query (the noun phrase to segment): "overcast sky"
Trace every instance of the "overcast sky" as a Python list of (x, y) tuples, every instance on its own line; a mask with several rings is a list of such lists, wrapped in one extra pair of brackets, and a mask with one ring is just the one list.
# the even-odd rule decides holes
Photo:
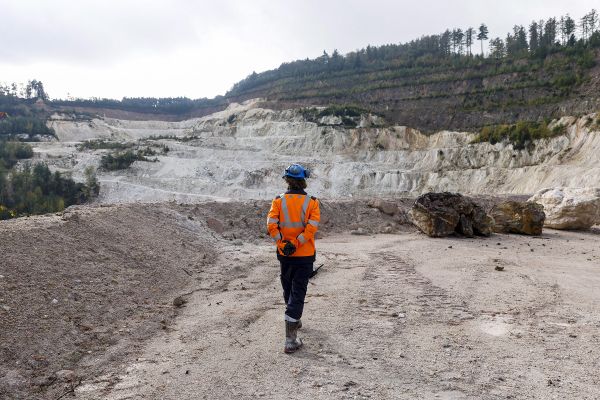
[(195, 98), (224, 94), (233, 84), (254, 71), (258, 72), (277, 67), (283, 62), (319, 56), (325, 48), (330, 54), (335, 48), (344, 53), (367, 46), (409, 41), (422, 35), (442, 32), (447, 28), (477, 26), (484, 21), (490, 28), (490, 37), (503, 36), (516, 24), (527, 25), (530, 21), (568, 14), (577, 19), (600, 4), (597, 0), (515, 0), (493, 1), (455, 0), (451, 1), (399, 0), (164, 0), (0, 0), (0, 82), (25, 82), (31, 78), (41, 80), (52, 98), (79, 97), (167, 97), (184, 96)]

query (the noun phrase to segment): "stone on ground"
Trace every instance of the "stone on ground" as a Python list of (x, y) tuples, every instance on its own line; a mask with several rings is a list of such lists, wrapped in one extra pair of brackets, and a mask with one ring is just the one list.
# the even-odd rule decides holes
[(397, 205), (389, 201), (378, 198), (369, 201), (367, 206), (377, 209), (385, 214), (392, 216), (399, 212), (399, 209)]
[(594, 225), (600, 223), (600, 188), (578, 188), (558, 187), (556, 188), (544, 189), (538, 192), (528, 200), (542, 204), (546, 217), (544, 226), (553, 229), (571, 229), (575, 230), (584, 229), (588, 229)]
[(410, 220), (421, 231), (431, 237), (442, 237), (457, 233), (470, 237), (477, 235), (489, 236), (492, 232), (493, 219), (485, 213), (485, 211), (470, 198), (457, 193), (443, 192), (445, 193), (427, 193), (417, 198), (409, 213)]
[(544, 208), (541, 204), (533, 202), (506, 201), (495, 205), (490, 212), (491, 217), (493, 218), (495, 223), (493, 228), (494, 232), (503, 233), (513, 233), (529, 235), (541, 235), (544, 224), (545, 218)]

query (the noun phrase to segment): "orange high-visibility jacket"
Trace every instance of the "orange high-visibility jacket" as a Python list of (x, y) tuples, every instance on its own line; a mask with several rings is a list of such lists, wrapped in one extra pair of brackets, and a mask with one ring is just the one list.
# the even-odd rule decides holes
[[(307, 261), (314, 261), (315, 253), (315, 233), (317, 232), (320, 220), (320, 209), (318, 200), (314, 197), (310, 196), (303, 191), (289, 191), (276, 197), (272, 202), (267, 221), (267, 227), (269, 234), (274, 241), (279, 244), (283, 240), (295, 241), (296, 238), (298, 245), (297, 250), (289, 257), (285, 257), (287, 259), (297, 257), (307, 257)], [(278, 258), (284, 257), (279, 248), (278, 245)]]

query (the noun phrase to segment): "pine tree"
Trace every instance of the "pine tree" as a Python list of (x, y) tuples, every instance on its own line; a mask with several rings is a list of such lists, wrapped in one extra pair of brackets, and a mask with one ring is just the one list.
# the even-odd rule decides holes
[(544, 33), (542, 37), (542, 45), (549, 48), (554, 46), (556, 42), (557, 34), (557, 23), (556, 18), (551, 18), (546, 21), (544, 28)]
[(528, 48), (527, 35), (524, 27), (520, 25), (515, 25), (513, 29), (514, 35), (515, 36), (516, 48), (517, 52), (521, 53), (526, 52)]
[(464, 35), (463, 30), (459, 28), (453, 30), (452, 35), (453, 49), (455, 54), (462, 54), (463, 43)]
[(576, 28), (576, 24), (574, 20), (567, 14), (567, 15), (568, 16), (564, 17), (564, 21), (563, 30), (564, 40), (563, 44), (573, 45), (575, 44), (575, 40), (574, 33)]
[(503, 40), (499, 38), (495, 38), (495, 39), (490, 40), (490, 56), (499, 59), (504, 57), (506, 53), (506, 49), (505, 44)]
[(439, 43), (441, 53), (445, 56), (446, 56), (450, 55), (451, 51), (451, 45), (452, 37), (451, 39), (452, 33), (448, 30), (447, 30), (440, 36), (440, 40)]
[(598, 22), (598, 15), (596, 10), (592, 9), (590, 13), (588, 15), (588, 21), (590, 29), (590, 35), (594, 34), (597, 30)]
[(580, 27), (583, 41), (586, 42), (589, 36), (589, 28), (588, 13), (581, 18), (580, 23)]
[(529, 29), (529, 49), (531, 53), (535, 53), (538, 50), (539, 46), (538, 26), (537, 22), (534, 21), (530, 24)]
[(483, 46), (483, 41), (488, 39), (488, 36), (489, 32), (488, 27), (484, 24), (482, 23), (479, 28), (479, 32), (477, 36), (477, 38), (481, 43), (481, 53), (482, 57), (484, 55)]
[(465, 44), (468, 50), (468, 55), (472, 57), (472, 45), (475, 32), (475, 28), (469, 27), (465, 32)]

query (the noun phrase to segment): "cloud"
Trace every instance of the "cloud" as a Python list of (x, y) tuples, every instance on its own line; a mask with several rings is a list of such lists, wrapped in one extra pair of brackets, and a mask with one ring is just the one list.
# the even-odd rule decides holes
[(12, 1), (2, 4), (2, 24), (0, 24), (0, 36), (3, 44), (0, 48), (0, 58), (11, 63), (23, 63), (36, 61), (57, 60), (77, 64), (99, 65), (113, 63), (124, 57), (132, 57), (149, 53), (168, 53), (177, 48), (201, 44), (206, 32), (210, 32), (221, 19), (227, 19), (227, 15), (219, 15), (223, 8), (208, 8), (212, 15), (199, 7), (192, 1), (177, 0), (166, 2), (132, 0), (112, 1), (85, 0), (79, 1), (55, 0), (51, 1)]
[(569, 13), (577, 19), (595, 6), (596, 1), (582, 0), (569, 3), (553, 0), (506, 0), (501, 3), (470, 0), (442, 1), (423, 0), (419, 2), (400, 0), (222, 0), (216, 1), (168, 0), (0, 0), (1, 19), (0, 30), (0, 81), (24, 81), (34, 78), (42, 80), (53, 97), (64, 97), (69, 93), (81, 97), (168, 96), (209, 97), (222, 94), (236, 82), (252, 72), (275, 68), (284, 62), (319, 56), (324, 49), (331, 53), (335, 48), (344, 53), (370, 45), (405, 42), (426, 34), (440, 33), (446, 29), (476, 27), (483, 21), (490, 27), (490, 37), (504, 37), (514, 24), (528, 25), (530, 21)]

